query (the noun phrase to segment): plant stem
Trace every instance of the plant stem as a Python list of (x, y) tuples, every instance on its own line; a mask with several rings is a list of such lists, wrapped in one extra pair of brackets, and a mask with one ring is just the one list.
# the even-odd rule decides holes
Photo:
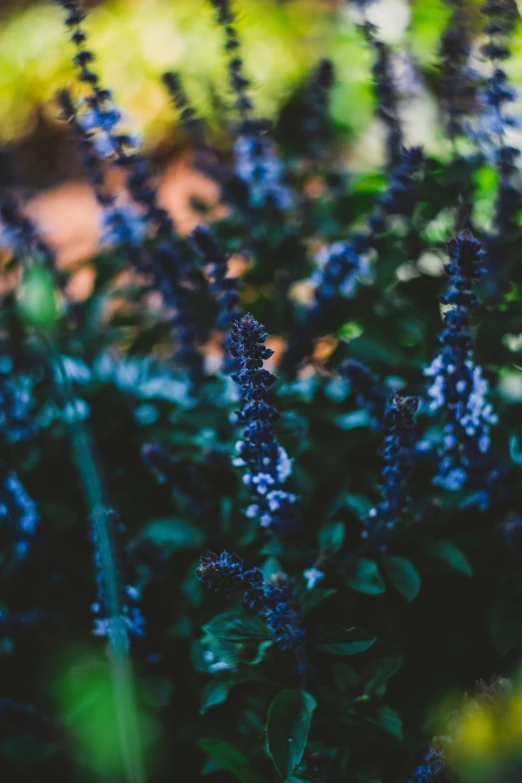
[(114, 548), (111, 535), (109, 509), (105, 500), (100, 477), (87, 431), (76, 411), (76, 402), (67, 372), (59, 354), (51, 338), (40, 332), (40, 336), (48, 349), (57, 384), (65, 405), (74, 413), (69, 419), (69, 425), (75, 463), (82, 480), (85, 498), (89, 511), (96, 557), (102, 581), (104, 605), (108, 621), (108, 657), (110, 662), (118, 722), (122, 757), (127, 783), (145, 783), (145, 774), (142, 754), (132, 665), (129, 653), (129, 639), (121, 602)]

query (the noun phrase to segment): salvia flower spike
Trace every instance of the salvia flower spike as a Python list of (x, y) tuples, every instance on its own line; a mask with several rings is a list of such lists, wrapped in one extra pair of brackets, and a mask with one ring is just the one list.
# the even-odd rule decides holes
[(285, 483), (292, 471), (291, 462), (286, 452), (279, 444), (273, 432), (273, 427), (280, 415), (269, 402), (269, 390), (276, 379), (263, 365), (272, 356), (273, 351), (265, 346), (266, 334), (262, 326), (248, 313), (235, 323), (231, 332), (230, 352), (238, 361), (240, 370), (232, 377), (241, 387), (242, 406), (237, 413), (237, 421), (244, 426), (243, 439), (236, 444), (238, 455), (233, 464), (247, 468), (242, 480), (250, 490), (253, 501), (246, 511), (247, 516), (257, 518), (263, 527), (270, 527), (277, 533), (283, 533), (295, 527), (299, 523), (295, 507), (297, 497), (285, 490)]
[(413, 467), (413, 457), (415, 442), (415, 415), (419, 402), (418, 397), (395, 393), (390, 396), (384, 418), (383, 427), (385, 436), (382, 451), (384, 465), (381, 476), (381, 485), (382, 501), (371, 510), (362, 533), (363, 538), (389, 533), (400, 520), (408, 504), (407, 482)]
[(481, 476), (486, 455), (490, 446), (490, 425), (497, 423), (497, 417), (487, 399), (488, 383), (482, 374), (482, 369), (474, 363), (472, 354), (473, 342), (470, 333), (471, 312), (479, 305), (473, 289), (474, 283), (481, 274), (483, 253), (480, 244), (469, 231), (465, 230), (449, 243), (450, 262), (446, 268), (450, 283), (447, 291), (440, 302), (449, 308), (444, 315), (444, 329), (439, 339), (443, 349), (424, 373), (433, 380), (428, 390), (431, 411), (443, 410), (445, 416), (444, 437), (439, 453), (440, 460), (437, 473), (433, 480), (435, 484), (450, 490), (458, 490), (467, 485), (474, 486)]
[(292, 592), (286, 578), (280, 575), (267, 584), (259, 568), (245, 569), (242, 559), (225, 551), (218, 555), (210, 551), (201, 558), (201, 564), (197, 570), (198, 577), (207, 588), (226, 597), (241, 596), (243, 605), (250, 611), (260, 615), (265, 619), (272, 638), (281, 649), (293, 652), (297, 659), (299, 673), (304, 674), (306, 670), (306, 634), (300, 626), (299, 618), (291, 604)]

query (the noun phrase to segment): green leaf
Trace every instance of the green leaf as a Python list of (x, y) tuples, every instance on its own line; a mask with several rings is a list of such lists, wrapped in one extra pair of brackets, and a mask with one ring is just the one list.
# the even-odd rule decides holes
[(23, 278), (17, 293), (18, 306), (22, 317), (25, 321), (41, 329), (48, 329), (58, 320), (58, 311), (55, 286), (53, 279), (49, 271), (40, 265), (32, 265), (24, 271)]
[(203, 696), (202, 705), (200, 710), (200, 714), (205, 714), (206, 710), (213, 706), (223, 703), (228, 698), (228, 687), (223, 682), (219, 682), (215, 683), (210, 683), (203, 689)]
[(336, 689), (343, 694), (350, 689), (354, 689), (360, 684), (360, 676), (354, 668), (343, 662), (336, 662), (331, 665), (332, 674), (334, 679)]
[(398, 556), (384, 555), (383, 561), (386, 572), (396, 588), (404, 597), (409, 602), (413, 601), (418, 594), (421, 586), (421, 578), (416, 568), (409, 560)]
[(365, 668), (364, 674), (368, 678), (364, 686), (364, 693), (373, 696), (383, 696), (386, 691), (387, 680), (396, 673), (402, 664), (402, 657), (394, 657), (372, 662), (369, 666)]
[(356, 561), (348, 563), (346, 581), (348, 585), (359, 592), (374, 595), (385, 592), (386, 586), (379, 571), (377, 564), (373, 560), (361, 558)]
[(362, 629), (355, 627), (346, 629), (335, 626), (323, 631), (324, 641), (315, 645), (318, 649), (329, 654), (341, 656), (361, 653), (367, 650), (375, 643), (376, 639)]
[(376, 719), (378, 724), (400, 741), (403, 739), (402, 721), (397, 711), (390, 707), (385, 705), (383, 705), (378, 708), (376, 715)]
[(171, 699), (174, 686), (172, 681), (168, 677), (158, 676), (149, 676), (142, 682), (142, 686), (144, 693), (144, 697), (148, 703), (158, 707), (165, 707), (169, 705)]
[(373, 505), (368, 498), (360, 495), (352, 494), (347, 494), (344, 498), (344, 505), (348, 508), (360, 519), (366, 519)]
[(321, 603), (337, 593), (338, 592), (336, 588), (330, 588), (328, 589), (317, 587), (312, 590), (308, 590), (301, 595), (300, 608), (301, 613), (305, 614), (313, 609)]
[(198, 742), (201, 749), (207, 753), (224, 769), (228, 771), (238, 780), (242, 783), (265, 783), (264, 779), (251, 765), (247, 757), (231, 744), (225, 741), (213, 739), (203, 739)]
[(338, 552), (341, 548), (344, 541), (345, 533), (344, 523), (340, 521), (328, 523), (323, 526), (319, 532), (319, 542), (321, 552), (327, 551), (333, 553)]
[(299, 689), (287, 689), (279, 692), (274, 699), (269, 707), (266, 731), (267, 750), (281, 778), (286, 782), (301, 761), (307, 742), (313, 712), (316, 706), (314, 698), (306, 692)]
[(276, 557), (270, 556), (263, 564), (260, 569), (263, 576), (267, 583), (273, 575), (283, 572), (283, 569), (279, 561)]
[(510, 454), (512, 461), (516, 464), (520, 466), (522, 465), (522, 451), (520, 448), (520, 439), (518, 434), (514, 433), (510, 438), (509, 445)]
[(510, 652), (513, 648), (520, 649), (522, 646), (522, 603), (520, 595), (504, 595), (493, 604), (490, 611), (490, 628), (495, 646), (499, 654), (503, 656)]
[(164, 548), (170, 551), (180, 550), (201, 547), (203, 540), (202, 532), (196, 527), (190, 523), (182, 519), (172, 518), (153, 519), (146, 525), (142, 532), (142, 537), (152, 540), (160, 547)]
[(366, 427), (370, 425), (372, 421), (367, 409), (363, 409), (339, 415), (334, 417), (334, 422), (336, 426), (343, 430), (349, 430), (357, 428)]
[(430, 553), (436, 557), (440, 558), (453, 568), (470, 577), (473, 575), (473, 568), (461, 550), (455, 545), (448, 541), (437, 541), (430, 548)]
[(255, 616), (240, 612), (227, 612), (215, 617), (202, 628), (206, 633), (216, 638), (233, 642), (237, 642), (257, 640), (264, 640), (269, 638), (268, 630), (264, 622), (259, 618)]

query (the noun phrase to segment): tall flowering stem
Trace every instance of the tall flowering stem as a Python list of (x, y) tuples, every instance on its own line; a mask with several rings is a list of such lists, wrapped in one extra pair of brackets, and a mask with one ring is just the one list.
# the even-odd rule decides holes
[(360, 26), (367, 41), (374, 53), (375, 58), (372, 70), (374, 81), (374, 89), (376, 101), (376, 114), (385, 126), (387, 132), (386, 139), (387, 162), (391, 168), (400, 161), (404, 143), (404, 139), (399, 108), (399, 98), (393, 70), (392, 57), (389, 47), (377, 38), (377, 27), (367, 20)]
[(101, 238), (102, 244), (110, 246), (116, 245), (121, 246), (128, 252), (135, 266), (141, 268), (144, 255), (140, 250), (146, 237), (146, 223), (143, 216), (137, 209), (134, 201), (124, 204), (118, 204), (114, 195), (106, 186), (103, 160), (96, 151), (94, 140), (90, 132), (84, 128), (77, 109), (68, 90), (62, 90), (58, 96), (58, 100), (64, 120), (69, 123), (81, 151), (84, 168), (98, 203), (102, 211), (102, 223)]
[(203, 226), (198, 226), (191, 234), (192, 241), (204, 265), (208, 269), (211, 282), (211, 290), (216, 298), (217, 310), (215, 321), (215, 327), (220, 330), (226, 330), (227, 334), (232, 325), (241, 315), (238, 305), (239, 301), (239, 290), (240, 282), (239, 277), (229, 276), (229, 256), (220, 247), (216, 239), (210, 230)]
[[(65, 23), (71, 32), (71, 40), (78, 50), (74, 60), (79, 73), (78, 80), (87, 86), (87, 96), (76, 113), (75, 122), (95, 152), (126, 172), (126, 187), (138, 211), (129, 206), (124, 210), (114, 208), (107, 212), (108, 228), (114, 238), (136, 241), (140, 239), (140, 218), (144, 221), (155, 240), (150, 249), (132, 253), (130, 257), (139, 272), (151, 274), (154, 288), (161, 293), (167, 307), (173, 311), (170, 321), (179, 345), (175, 358), (187, 368), (194, 387), (198, 386), (203, 376), (203, 358), (197, 344), (206, 339), (206, 331), (197, 319), (191, 301), (193, 292), (206, 294), (206, 280), (188, 245), (177, 236), (173, 221), (165, 209), (159, 205), (156, 189), (148, 161), (138, 150), (137, 142), (122, 126), (123, 116), (115, 104), (111, 91), (102, 86), (98, 75), (93, 68), (94, 56), (86, 46), (87, 37), (82, 24), (85, 16), (78, 0), (57, 0), (67, 12)], [(129, 232), (129, 217), (132, 218)]]
[[(121, 599), (124, 593), (119, 582), (114, 543), (114, 514), (109, 508), (104, 498), (101, 480), (88, 435), (78, 414), (68, 418), (75, 462), (82, 480), (91, 526), (99, 604), (94, 609), (96, 614), (103, 614), (103, 619), (95, 622), (95, 633), (108, 637), (108, 655), (110, 662), (118, 717), (121, 748), (127, 783), (145, 783), (145, 773), (141, 749), (140, 734), (131, 660), (129, 653), (129, 627), (134, 623), (136, 632), (140, 633), (142, 626), (140, 616), (129, 609)], [(52, 341), (45, 338), (64, 404), (76, 411), (75, 399), (67, 372)]]
[(488, 38), (487, 43), (482, 46), (482, 54), (491, 62), (492, 72), (481, 95), (484, 105), (482, 123), (487, 141), (493, 142), (494, 146), (493, 156), (500, 176), (495, 215), (495, 226), (500, 235), (516, 228), (516, 216), (519, 203), (518, 192), (513, 183), (513, 178), (517, 171), (516, 161), (521, 151), (505, 143), (506, 130), (518, 124), (516, 119), (506, 112), (506, 107), (516, 99), (517, 95), (516, 91), (509, 82), (503, 64), (511, 55), (509, 44), (509, 37), (519, 16), (515, 0), (487, 0), (481, 9), (487, 21), (484, 30)]
[(386, 533), (393, 529), (400, 520), (408, 504), (407, 481), (412, 470), (415, 439), (415, 415), (419, 401), (417, 397), (395, 393), (390, 396), (384, 418), (383, 427), (385, 435), (382, 453), (384, 463), (381, 478), (382, 501), (370, 511), (362, 536), (364, 538)]
[(472, 312), (479, 304), (472, 287), (483, 271), (482, 264), (483, 252), (480, 244), (468, 230), (462, 232), (448, 244), (450, 262), (445, 269), (449, 278), (449, 288), (441, 299), (442, 304), (449, 307), (444, 316), (444, 329), (439, 339), (443, 349), (424, 373), (433, 379), (428, 391), (431, 411), (443, 410), (445, 418), (444, 439), (439, 452), (440, 462), (433, 483), (450, 490), (458, 490), (467, 485), (480, 487), (484, 477), (483, 473), (485, 457), (490, 447), (490, 425), (497, 423), (497, 417), (487, 400), (488, 382), (483, 378), (480, 366), (475, 365), (472, 355), (473, 342), (469, 332)]
[(229, 80), (230, 86), (236, 97), (235, 107), (241, 119), (240, 130), (244, 132), (248, 130), (248, 118), (253, 105), (247, 93), (250, 83), (244, 72), (243, 61), (239, 55), (240, 43), (235, 25), (236, 17), (230, 0), (209, 0), (216, 11), (216, 20), (218, 24), (225, 31), (225, 51), (228, 57)]
[(441, 104), (447, 137), (454, 143), (457, 137), (467, 135), (471, 129), (466, 125), (472, 111), (476, 106), (478, 75), (470, 66), (470, 59), (472, 48), (472, 41), (466, 11), (462, 0), (446, 0), (446, 4), (452, 9), (452, 14), (447, 28), (443, 34), (439, 50), (440, 60), (440, 92)]
[(262, 365), (274, 352), (265, 346), (266, 334), (260, 324), (248, 313), (235, 323), (232, 329), (230, 351), (239, 364), (239, 371), (232, 377), (241, 387), (242, 406), (237, 413), (237, 421), (244, 426), (243, 439), (236, 444), (238, 455), (233, 464), (247, 468), (242, 480), (251, 491), (253, 502), (246, 510), (247, 516), (258, 518), (263, 527), (269, 527), (277, 533), (282, 534), (296, 528), (299, 522), (295, 506), (297, 497), (283, 488), (292, 470), (291, 463), (286, 451), (280, 446), (273, 432), (273, 427), (279, 418), (279, 414), (269, 401), (269, 390), (275, 380), (274, 376)]
[(376, 201), (366, 220), (366, 227), (364, 231), (352, 233), (348, 239), (337, 241), (321, 249), (316, 258), (317, 268), (311, 278), (314, 288), (314, 299), (301, 327), (290, 340), (281, 365), (288, 374), (293, 375), (302, 361), (312, 352), (314, 339), (327, 328), (328, 319), (334, 305), (340, 298), (352, 296), (357, 289), (358, 279), (367, 275), (369, 271), (369, 252), (374, 247), (377, 238), (386, 228), (388, 218), (394, 215), (408, 217), (412, 214), (415, 204), (415, 178), (422, 168), (424, 161), (423, 149), (416, 146), (402, 150), (400, 161), (388, 172), (386, 191)]
[(174, 229), (170, 216), (157, 202), (157, 195), (149, 165), (145, 157), (138, 152), (137, 140), (127, 132), (123, 126), (123, 115), (116, 105), (111, 91), (103, 86), (99, 76), (94, 69), (95, 55), (87, 48), (87, 35), (82, 23), (86, 15), (82, 9), (79, 0), (57, 0), (67, 13), (64, 24), (70, 31), (70, 39), (78, 52), (73, 59), (78, 72), (78, 81), (85, 86), (86, 95), (82, 101), (77, 116), (77, 121), (82, 129), (90, 136), (92, 145), (100, 157), (109, 160), (127, 172), (126, 185), (135, 202), (144, 209), (144, 217), (151, 226), (155, 226), (160, 235), (170, 235)]
[(184, 89), (179, 75), (171, 71), (163, 74), (162, 79), (174, 106), (179, 113), (180, 121), (182, 126), (189, 136), (197, 143), (202, 141), (202, 134), (203, 130), (201, 120), (197, 117), (196, 112), (189, 102), (187, 95)]
[[(234, 130), (236, 137), (234, 148), (236, 166), (235, 175), (248, 190), (248, 205), (255, 209), (271, 206), (280, 209), (288, 208), (292, 202), (289, 189), (281, 184), (282, 164), (276, 153), (275, 143), (265, 134), (271, 124), (263, 119), (252, 117), (253, 104), (249, 95), (250, 81), (245, 74), (243, 61), (240, 55), (240, 42), (235, 25), (236, 17), (231, 0), (209, 0), (216, 10), (216, 22), (223, 28), (225, 35), (225, 49), (228, 59), (229, 85), (235, 96), (234, 108), (240, 118)], [(243, 209), (245, 205), (240, 197), (239, 204)]]
[(209, 551), (201, 560), (201, 564), (197, 570), (198, 577), (212, 591), (223, 594), (228, 598), (241, 595), (243, 604), (248, 610), (260, 615), (265, 619), (273, 640), (283, 650), (293, 652), (297, 659), (299, 673), (304, 674), (307, 666), (305, 653), (306, 637), (304, 630), (300, 626), (299, 617), (291, 605), (291, 590), (286, 579), (277, 579), (274, 584), (266, 584), (260, 570), (256, 568), (246, 570), (240, 558), (225, 551), (219, 556)]
[(334, 82), (334, 70), (332, 62), (326, 58), (320, 60), (314, 72), (307, 89), (305, 114), (302, 127), (302, 132), (309, 152), (314, 156), (319, 154), (324, 143), (325, 131), (327, 124), (331, 90)]

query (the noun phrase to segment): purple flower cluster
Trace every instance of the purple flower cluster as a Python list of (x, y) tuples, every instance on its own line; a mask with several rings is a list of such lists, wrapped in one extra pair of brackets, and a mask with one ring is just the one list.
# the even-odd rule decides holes
[(250, 207), (259, 209), (270, 205), (282, 210), (287, 209), (292, 206), (292, 196), (289, 188), (281, 183), (283, 168), (282, 163), (277, 154), (274, 142), (268, 137), (254, 131), (250, 133), (243, 133), (238, 136), (235, 145), (235, 173), (248, 189)]
[(254, 501), (246, 510), (246, 516), (259, 518), (262, 527), (269, 527), (281, 534), (299, 525), (295, 508), (296, 496), (284, 490), (284, 484), (292, 471), (291, 462), (286, 452), (279, 444), (273, 432), (273, 426), (280, 416), (268, 400), (269, 390), (275, 380), (274, 376), (263, 367), (263, 363), (274, 353), (264, 345), (267, 336), (262, 327), (248, 313), (235, 323), (231, 332), (231, 342), (230, 349), (232, 356), (238, 360), (239, 370), (232, 378), (240, 385), (243, 404), (237, 414), (237, 421), (244, 426), (243, 439), (236, 444), (238, 455), (233, 464), (247, 468), (242, 480), (250, 490)]
[(417, 397), (395, 393), (390, 396), (384, 418), (383, 427), (385, 436), (382, 452), (384, 464), (381, 476), (381, 489), (383, 500), (370, 511), (362, 536), (364, 538), (391, 530), (400, 519), (406, 508), (408, 500), (407, 489), (407, 481), (413, 467), (413, 456), (415, 441), (415, 415), (419, 401)]
[[(30, 411), (33, 405), (31, 381), (29, 377), (14, 374), (12, 357), (6, 352), (0, 355), (0, 448), (3, 452), (7, 445), (27, 440), (35, 434), (37, 428)], [(40, 519), (36, 504), (28, 494), (16, 472), (4, 462), (5, 457), (0, 462), (0, 528), (6, 529), (13, 542), (14, 557), (18, 561), (22, 560), (28, 552), (30, 543)]]
[(266, 583), (261, 572), (256, 568), (245, 570), (242, 559), (225, 551), (218, 556), (210, 550), (201, 560), (201, 564), (197, 570), (197, 575), (206, 587), (217, 593), (222, 593), (228, 598), (241, 594), (243, 604), (248, 610), (259, 614), (265, 619), (273, 640), (283, 650), (293, 652), (297, 658), (299, 671), (303, 674), (306, 667), (306, 658), (305, 654), (306, 636), (304, 631), (300, 626), (298, 617), (291, 605), (291, 591), (286, 579), (280, 577), (275, 580), (273, 585)]
[(437, 745), (430, 745), (424, 757), (423, 763), (416, 768), (410, 780), (410, 783), (444, 783), (449, 780), (447, 774), (447, 766), (442, 741)]
[(481, 368), (473, 363), (472, 352), (473, 343), (469, 331), (472, 310), (478, 306), (478, 301), (472, 289), (475, 282), (482, 272), (482, 262), (483, 252), (480, 244), (469, 231), (464, 231), (449, 243), (450, 262), (446, 268), (450, 283), (448, 291), (441, 299), (442, 304), (449, 307), (444, 316), (444, 329), (439, 339), (443, 349), (424, 373), (433, 379), (428, 391), (431, 411), (443, 410), (445, 415), (444, 439), (439, 452), (440, 459), (437, 473), (432, 483), (450, 490), (458, 490), (469, 484), (475, 485), (490, 446), (489, 426), (497, 422), (497, 417), (487, 400), (488, 382), (483, 377)]
[(36, 424), (31, 415), (31, 409), (34, 403), (32, 392), (32, 382), (29, 376), (13, 373), (13, 362), (11, 356), (6, 352), (0, 354), (0, 442), (12, 443), (25, 440), (33, 435), (36, 430)]
[(29, 550), (30, 542), (40, 519), (36, 504), (28, 494), (15, 471), (8, 469), (3, 462), (0, 462), (0, 528), (7, 526), (10, 535), (14, 542), (14, 554), (17, 561), (23, 559)]
[(67, 90), (62, 90), (59, 94), (58, 99), (64, 118), (72, 129), (82, 155), (83, 164), (97, 201), (102, 211), (101, 240), (103, 246), (122, 246), (128, 251), (135, 266), (139, 267), (142, 254), (138, 251), (146, 237), (147, 229), (144, 217), (137, 209), (134, 201), (118, 203), (115, 195), (108, 190), (105, 184), (105, 176), (102, 159), (96, 147), (92, 129), (87, 127), (84, 117), (80, 118), (77, 108)]

